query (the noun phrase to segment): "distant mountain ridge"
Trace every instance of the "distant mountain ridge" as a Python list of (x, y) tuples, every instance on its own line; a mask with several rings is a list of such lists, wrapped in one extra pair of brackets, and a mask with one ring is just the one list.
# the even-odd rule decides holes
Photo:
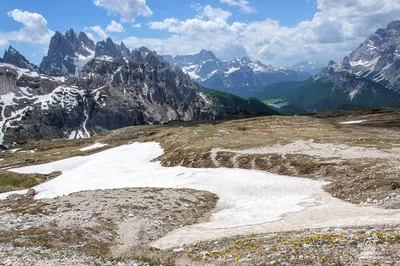
[(204, 86), (245, 97), (249, 97), (254, 92), (267, 85), (287, 81), (303, 81), (313, 75), (307, 71), (316, 72), (322, 70), (323, 65), (316, 63), (303, 62), (287, 68), (268, 66), (259, 61), (253, 61), (246, 57), (238, 58), (224, 61), (219, 59), (210, 51), (203, 50), (197, 54), (191, 55), (179, 55), (174, 57), (167, 55), (163, 57), (172, 64), (180, 66), (184, 72), (190, 75), (195, 81)]

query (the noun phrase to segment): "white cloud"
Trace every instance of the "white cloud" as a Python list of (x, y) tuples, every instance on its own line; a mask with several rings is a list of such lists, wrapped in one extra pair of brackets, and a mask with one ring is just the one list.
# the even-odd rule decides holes
[(124, 28), (122, 24), (115, 22), (117, 21), (112, 20), (110, 24), (107, 26), (106, 31), (109, 32), (124, 32)]
[[(85, 27), (84, 30), (90, 30), (96, 33), (101, 39), (102, 40), (103, 40), (109, 37), (109, 35), (99, 26), (93, 26), (91, 27)], [(93, 37), (92, 33), (91, 35), (90, 33), (91, 37)], [(92, 38), (95, 39), (97, 38)]]
[(221, 19), (225, 21), (229, 19), (228, 18), (232, 16), (232, 13), (219, 8), (214, 8), (209, 5), (205, 6), (203, 11), (202, 14), (206, 17), (207, 17), (211, 20)]
[(0, 48), (4, 47), (8, 45), (8, 41), (5, 39), (0, 38)]
[(250, 5), (250, 3), (246, 0), (220, 0), (221, 3), (226, 4), (230, 6), (235, 6), (240, 8), (241, 12), (246, 13), (244, 14), (249, 14), (257, 12), (256, 11), (256, 9)]
[(137, 24), (132, 24), (132, 27), (135, 28), (140, 28), (143, 26), (139, 23), (135, 23)]
[(106, 9), (109, 15), (113, 15), (118, 14), (121, 16), (122, 22), (128, 22), (126, 23), (134, 22), (136, 17), (141, 16), (151, 16), (153, 13), (150, 8), (146, 4), (146, 0), (94, 0), (94, 4), (97, 6), (102, 7)]
[(196, 10), (199, 11), (203, 10), (203, 6), (199, 3), (192, 3), (190, 6), (191, 8)]
[(55, 33), (48, 28), (47, 27), (47, 22), (45, 18), (41, 15), (36, 13), (31, 13), (26, 11), (22, 11), (18, 9), (11, 10), (7, 13), (9, 17), (22, 24), (23, 24), (23, 28), (17, 31), (4, 32), (0, 33), (0, 38), (10, 41), (25, 42), (29, 43), (48, 44), (51, 38)]
[[(247, 54), (254, 59), (277, 65), (288, 65), (301, 60), (320, 61), (326, 63), (331, 59), (340, 60), (354, 50), (369, 35), (373, 33), (379, 28), (385, 27), (390, 22), (400, 18), (400, 1), (386, 0), (377, 1), (373, 0), (338, 0), (334, 2), (329, 0), (317, 0), (318, 13), (308, 20), (300, 22), (296, 25), (291, 27), (282, 26), (279, 21), (268, 19), (261, 21), (252, 21), (247, 23), (227, 22), (228, 15), (218, 16), (215, 8), (210, 7), (209, 13), (205, 12), (205, 8), (201, 9), (196, 17), (185, 20), (180, 20), (176, 18), (169, 18), (162, 21), (153, 22), (148, 25), (154, 30), (165, 30), (173, 34), (169, 39), (148, 39), (128, 38), (126, 42), (134, 48), (136, 44), (146, 45), (160, 53), (181, 54), (198, 52), (202, 48), (212, 50), (222, 59), (227, 59), (233, 57), (234, 53)], [(241, 2), (237, 1), (222, 0), (226, 3)]]

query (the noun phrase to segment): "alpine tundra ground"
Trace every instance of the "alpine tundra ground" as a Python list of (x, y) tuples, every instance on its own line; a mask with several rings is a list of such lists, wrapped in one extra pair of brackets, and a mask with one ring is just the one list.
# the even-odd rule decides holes
[[(400, 258), (400, 236), (395, 225), (354, 228), (326, 228), (224, 238), (161, 251), (149, 247), (149, 243), (165, 235), (172, 230), (206, 220), (218, 200), (216, 195), (208, 192), (183, 189), (132, 189), (81, 192), (51, 200), (34, 200), (28, 196), (16, 196), (0, 203), (1, 212), (0, 225), (1, 230), (0, 263), (7, 265), (53, 265), (55, 261), (63, 261), (68, 265), (103, 265), (120, 263), (124, 265), (168, 264), (191, 265), (307, 265), (394, 265)], [(368, 114), (361, 111), (350, 113), (325, 113), (293, 117), (264, 117), (209, 123), (172, 123), (167, 125), (131, 127), (97, 135), (91, 139), (39, 141), (20, 144), (0, 154), (0, 166), (3, 170), (0, 175), (0, 191), (4, 192), (29, 188), (56, 177), (61, 174), (56, 172), (48, 175), (11, 173), (7, 169), (50, 162), (75, 156), (84, 156), (132, 142), (159, 142), (165, 152), (159, 159), (164, 166), (183, 166), (197, 168), (215, 168), (220, 167), (254, 169), (285, 175), (295, 176), (331, 182), (324, 189), (333, 196), (351, 203), (393, 209), (400, 209), (400, 112), (388, 112)]]

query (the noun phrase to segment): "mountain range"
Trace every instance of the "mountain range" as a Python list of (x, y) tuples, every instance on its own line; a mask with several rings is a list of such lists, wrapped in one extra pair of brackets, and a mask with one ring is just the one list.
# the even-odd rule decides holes
[(246, 57), (238, 58), (223, 61), (219, 59), (210, 51), (203, 50), (197, 54), (191, 55), (179, 55), (174, 57), (167, 55), (162, 56), (172, 65), (178, 65), (186, 73), (197, 82), (203, 86), (234, 94), (243, 97), (249, 97), (255, 92), (267, 85), (277, 83), (288, 81), (303, 81), (314, 75), (322, 70), (324, 65), (319, 63), (302, 61), (291, 67), (274, 67), (270, 65), (266, 65), (257, 60), (253, 61)]
[(158, 124), (176, 120), (186, 121), (191, 120), (212, 120), (226, 112), (251, 111), (253, 103), (257, 105), (257, 110), (264, 114), (276, 114), (278, 113), (259, 101), (238, 100), (230, 101), (228, 109), (220, 109), (221, 101), (212, 95), (208, 95), (205, 91), (177, 66), (171, 66), (162, 56), (144, 47), (132, 50), (128, 49), (123, 43), (117, 44), (110, 38), (95, 44), (84, 32), (77, 34), (72, 29), (63, 34), (57, 31), (51, 39), (48, 52), (39, 67), (32, 64), (22, 55), (11, 46), (0, 60), (0, 106), (1, 110), (0, 131), (0, 144), (3, 148), (13, 143), (32, 139), (85, 138), (97, 133), (133, 125)]

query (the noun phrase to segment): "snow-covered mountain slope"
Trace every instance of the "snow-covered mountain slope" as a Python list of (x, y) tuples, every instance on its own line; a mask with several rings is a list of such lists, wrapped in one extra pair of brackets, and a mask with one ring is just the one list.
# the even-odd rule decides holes
[(57, 31), (51, 39), (47, 56), (44, 57), (40, 65), (39, 70), (41, 73), (51, 75), (59, 75), (64, 74), (77, 76), (80, 71), (87, 62), (94, 58), (95, 52), (95, 43), (84, 32), (80, 32), (79, 35), (75, 33), (73, 29), (69, 29), (64, 35)]
[(319, 74), (325, 66), (324, 64), (317, 62), (316, 62), (301, 61), (296, 64), (289, 67), (287, 68), (294, 71), (296, 71), (308, 73), (313, 76)]
[(180, 66), (182, 70), (203, 86), (239, 95), (245, 97), (249, 97), (254, 90), (257, 90), (267, 85), (287, 81), (303, 81), (312, 75), (306, 72), (287, 68), (268, 66), (259, 61), (251, 61), (248, 57), (237, 58), (225, 61), (219, 60), (211, 51), (202, 50), (199, 54), (180, 56), (173, 57), (171, 56), (164, 56), (171, 64)]
[(384, 85), (393, 90), (400, 91), (400, 20), (391, 22), (385, 29), (380, 29), (370, 36), (354, 51), (350, 55), (345, 57), (341, 63), (335, 64), (335, 70), (339, 72), (342, 71), (347, 71), (358, 76), (370, 79)]
[[(215, 118), (215, 112), (212, 108), (210, 98), (203, 94), (199, 86), (195, 83), (178, 67), (171, 68), (168, 63), (154, 52), (142, 48), (129, 52), (129, 57), (102, 55), (91, 60), (83, 67), (79, 77), (61, 76), (52, 76), (21, 68), (8, 64), (0, 64), (0, 106), (1, 110), (0, 131), (0, 144), (8, 144), (28, 139), (80, 138), (89, 137), (96, 132), (115, 129), (127, 126), (147, 124), (157, 124), (175, 120), (210, 120)], [(116, 46), (110, 38), (107, 42)]]

